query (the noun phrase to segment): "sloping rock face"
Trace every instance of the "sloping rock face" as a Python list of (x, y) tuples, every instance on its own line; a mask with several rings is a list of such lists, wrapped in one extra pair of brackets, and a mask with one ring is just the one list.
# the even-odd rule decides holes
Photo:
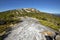
[(40, 24), (37, 19), (28, 17), (26, 18), (21, 18), (23, 19), (20, 19), (24, 21), (22, 22), (17, 25), (15, 26), (17, 27), (12, 28), (13, 30), (11, 32), (4, 40), (46, 40), (46, 37), (44, 37), (48, 35), (49, 36), (54, 36), (55, 35), (55, 31), (51, 29)]

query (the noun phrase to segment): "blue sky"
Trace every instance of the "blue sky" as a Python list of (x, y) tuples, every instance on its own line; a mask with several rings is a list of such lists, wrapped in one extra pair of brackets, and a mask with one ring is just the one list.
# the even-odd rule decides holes
[(35, 8), (43, 12), (54, 13), (59, 13), (60, 15), (60, 0), (0, 0), (0, 12), (3, 11), (15, 9), (24, 8)]

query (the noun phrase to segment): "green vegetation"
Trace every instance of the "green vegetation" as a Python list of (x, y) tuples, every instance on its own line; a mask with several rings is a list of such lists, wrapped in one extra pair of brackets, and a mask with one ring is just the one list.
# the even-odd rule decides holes
[(3, 40), (2, 36), (1, 38), (0, 36), (0, 40)]
[(7, 12), (0, 12), (0, 33), (5, 34), (3, 32), (7, 30), (10, 26), (12, 23), (14, 25), (15, 24), (20, 20), (16, 17), (17, 16), (9, 11), (5, 11)]
[[(38, 19), (39, 19), (39, 21), (41, 24), (51, 28), (58, 31), (60, 28), (60, 17), (56, 16), (55, 15), (42, 12), (37, 12), (39, 13), (35, 12), (27, 12), (23, 9), (19, 10), (11, 10), (3, 12), (0, 12), (0, 33), (4, 32), (6, 30), (10, 27), (11, 24), (13, 24), (17, 23), (20, 19), (17, 17), (26, 17), (24, 16), (32, 17)], [(22, 10), (24, 11), (21, 11)], [(1, 24), (1, 22), (2, 22), (2, 23)]]

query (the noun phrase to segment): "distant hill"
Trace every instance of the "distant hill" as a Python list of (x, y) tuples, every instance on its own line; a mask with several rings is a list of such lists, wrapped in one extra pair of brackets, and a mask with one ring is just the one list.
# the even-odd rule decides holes
[(55, 30), (59, 31), (60, 27), (60, 17), (56, 16), (52, 14), (42, 12), (34, 8), (21, 8), (23, 9), (18, 9), (10, 10), (2, 12), (0, 12), (0, 31), (1, 29), (0, 33), (1, 33), (8, 29), (12, 23), (13, 24), (17, 23), (21, 20), (17, 17), (27, 17), (25, 16), (32, 17), (38, 19), (39, 19), (39, 21), (41, 24), (51, 28)]
[(55, 15), (60, 17), (60, 14), (55, 14)]

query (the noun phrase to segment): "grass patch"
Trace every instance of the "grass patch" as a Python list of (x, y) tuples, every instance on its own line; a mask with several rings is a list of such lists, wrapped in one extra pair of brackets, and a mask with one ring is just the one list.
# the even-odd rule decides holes
[(41, 20), (39, 22), (44, 25), (53, 29), (58, 31), (60, 28), (56, 25), (53, 23), (47, 21)]

